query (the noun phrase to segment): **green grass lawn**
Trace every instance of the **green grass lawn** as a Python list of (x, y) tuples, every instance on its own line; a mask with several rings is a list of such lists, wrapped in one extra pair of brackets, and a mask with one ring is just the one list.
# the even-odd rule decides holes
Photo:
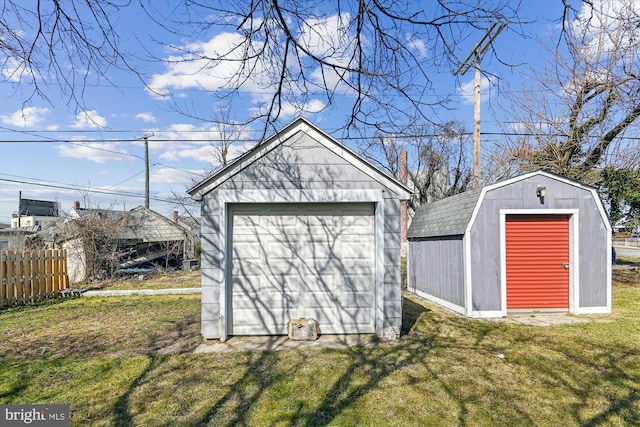
[(538, 327), (463, 318), (410, 296), (404, 300), (403, 337), (394, 345), (355, 347), (348, 350), (292, 350), (273, 352), (191, 354), (199, 342), (200, 295), (110, 298), (81, 298), (0, 311), (0, 403), (70, 403), (73, 426), (161, 426), (192, 425), (301, 426), (324, 425), (346, 426), (413, 425), (419, 426), (608, 425), (640, 425), (640, 271), (616, 270), (613, 315), (592, 316), (589, 323)]

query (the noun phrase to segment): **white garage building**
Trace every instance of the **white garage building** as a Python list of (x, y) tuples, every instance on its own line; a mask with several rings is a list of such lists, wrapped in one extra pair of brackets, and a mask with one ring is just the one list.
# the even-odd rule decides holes
[(202, 332), (205, 339), (225, 339), (232, 335), (287, 335), (287, 321), (299, 318), (312, 318), (318, 321), (321, 334), (374, 333), (381, 337), (398, 338), (401, 322), (400, 233), (400, 200), (409, 199), (409, 190), (303, 118), (299, 118), (190, 190), (189, 195), (202, 202)]

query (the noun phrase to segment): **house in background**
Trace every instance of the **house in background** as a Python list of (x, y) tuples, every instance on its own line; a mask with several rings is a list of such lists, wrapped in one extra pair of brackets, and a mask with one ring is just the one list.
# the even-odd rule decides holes
[(317, 319), (321, 334), (376, 334), (381, 337), (398, 338), (401, 324), (400, 223), (400, 202), (410, 198), (409, 189), (372, 165), (304, 118), (298, 118), (227, 166), (187, 191), (194, 199), (202, 201), (202, 250), (201, 259), (202, 281), (202, 333), (205, 339), (224, 339), (231, 335), (287, 335), (287, 322), (299, 318)]
[(81, 282), (91, 278), (104, 278), (118, 270), (145, 267), (178, 268), (184, 259), (191, 259), (195, 257), (195, 248), (197, 237), (194, 233), (166, 217), (142, 206), (137, 207), (129, 211), (119, 211), (100, 209), (80, 208), (77, 203), (70, 211), (66, 220), (48, 239), (53, 247), (59, 247), (67, 250), (68, 275), (71, 282)]
[(59, 203), (55, 202), (20, 198), (18, 212), (12, 214), (10, 224), (0, 227), (0, 249), (23, 250), (29, 239), (36, 235), (42, 230), (52, 227), (62, 220), (59, 215)]
[(26, 199), (21, 198), (19, 202), (19, 208), (18, 213), (12, 214), (11, 221), (11, 228), (17, 229), (24, 227), (39, 227), (39, 229), (43, 229), (55, 223), (60, 220), (59, 209), (59, 203), (55, 202), (38, 200)]
[(419, 208), (408, 231), (408, 290), (450, 309), (470, 317), (502, 317), (515, 312), (559, 311), (582, 314), (611, 312), (611, 226), (600, 199), (595, 189), (556, 175), (538, 171), (444, 199)]
[(18, 228), (4, 228), (0, 229), (0, 250), (23, 250), (28, 239), (37, 234), (40, 230), (40, 226), (36, 225), (37, 226), (26, 226)]

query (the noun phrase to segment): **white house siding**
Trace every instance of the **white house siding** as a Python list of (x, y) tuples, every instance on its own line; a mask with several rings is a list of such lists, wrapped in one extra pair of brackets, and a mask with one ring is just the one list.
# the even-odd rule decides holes
[(62, 249), (67, 250), (67, 270), (69, 281), (72, 283), (77, 283), (83, 280), (86, 274), (86, 255), (83, 244), (82, 239), (72, 239), (62, 243)]

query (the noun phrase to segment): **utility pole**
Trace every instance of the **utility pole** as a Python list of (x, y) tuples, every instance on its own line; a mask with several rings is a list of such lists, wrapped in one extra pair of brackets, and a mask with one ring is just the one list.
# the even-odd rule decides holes
[(480, 87), (481, 73), (480, 68), (481, 58), (491, 44), (501, 31), (506, 27), (508, 23), (504, 22), (497, 28), (499, 21), (495, 21), (487, 31), (481, 40), (479, 41), (471, 52), (454, 73), (454, 75), (462, 74), (463, 76), (473, 65), (475, 69), (474, 88), (474, 120), (473, 141), (474, 145), (473, 162), (473, 187), (476, 188), (480, 187), (481, 180), (480, 155)]
[(152, 132), (151, 135), (146, 135), (135, 140), (144, 140), (144, 150), (145, 158), (144, 156), (145, 164), (145, 208), (149, 209), (150, 204), (149, 201), (150, 186), (149, 185), (149, 163), (148, 142), (148, 138), (155, 135)]
[(144, 139), (145, 162), (145, 208), (148, 209), (150, 205), (149, 200), (149, 164), (148, 141), (148, 136), (145, 136)]

